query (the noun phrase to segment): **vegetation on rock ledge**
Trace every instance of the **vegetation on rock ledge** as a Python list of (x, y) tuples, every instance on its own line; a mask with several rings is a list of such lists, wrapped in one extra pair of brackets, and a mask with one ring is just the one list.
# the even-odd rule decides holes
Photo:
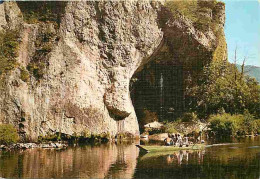
[(0, 144), (8, 145), (14, 143), (16, 143), (18, 140), (19, 139), (17, 131), (14, 127), (13, 125), (9, 124), (0, 124)]
[(44, 71), (45, 69), (48, 65), (48, 56), (47, 56), (51, 51), (55, 43), (58, 39), (57, 38), (56, 30), (55, 30), (53, 25), (51, 24), (48, 24), (44, 25), (40, 25), (40, 29), (39, 33), (36, 38), (35, 47), (35, 52), (30, 62), (27, 66), (27, 70), (38, 80), (42, 78), (45, 72)]
[(67, 3), (67, 2), (56, 1), (50, 2), (43, 1), (41, 2), (24, 2), (20, 1), (22, 2), (17, 2), (18, 5), (21, 10), (25, 22), (32, 24), (42, 22), (49, 22), (59, 25), (62, 17), (65, 11), (65, 7)]
[(191, 0), (193, 1), (187, 0), (183, 0), (179, 1), (166, 1), (165, 7), (167, 7), (172, 13), (174, 17), (176, 14), (180, 14), (184, 16), (192, 22), (196, 28), (203, 31), (207, 31), (210, 27), (214, 32), (216, 29), (216, 24), (217, 24), (216, 20), (211, 17), (212, 16), (212, 12), (218, 3), (222, 3), (215, 0), (205, 1)]
[(18, 53), (19, 39), (19, 34), (18, 30), (8, 30), (4, 31), (1, 31), (0, 34), (0, 75), (7, 73), (16, 67), (17, 65), (16, 57), (18, 56), (17, 51)]

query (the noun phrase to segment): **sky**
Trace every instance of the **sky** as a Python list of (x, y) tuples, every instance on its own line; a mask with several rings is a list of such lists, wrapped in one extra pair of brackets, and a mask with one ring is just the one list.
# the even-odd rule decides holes
[(251, 65), (260, 66), (260, 0), (249, 0), (245, 1), (237, 0), (223, 0), (226, 5), (226, 20), (225, 29), (226, 39), (228, 47), (228, 54), (230, 62), (234, 62), (235, 49), (237, 46), (237, 57), (238, 55), (237, 62), (238, 64), (242, 64), (243, 58), (247, 56), (246, 65)]

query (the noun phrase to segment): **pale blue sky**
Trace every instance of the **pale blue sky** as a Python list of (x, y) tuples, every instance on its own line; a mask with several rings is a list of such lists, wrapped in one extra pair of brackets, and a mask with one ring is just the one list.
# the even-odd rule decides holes
[(248, 56), (248, 60), (246, 62), (247, 65), (253, 65), (260, 66), (260, 5), (259, 1), (255, 0), (249, 0), (245, 1), (237, 0), (223, 0), (226, 5), (226, 19), (225, 30), (226, 38), (228, 46), (229, 62), (233, 62), (234, 58), (234, 54), (235, 48), (237, 45), (238, 57), (238, 63), (241, 64), (244, 56)]

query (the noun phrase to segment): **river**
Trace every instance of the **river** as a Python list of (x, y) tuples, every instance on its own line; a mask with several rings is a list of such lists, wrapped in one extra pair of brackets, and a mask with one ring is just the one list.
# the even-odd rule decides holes
[(0, 178), (91, 178), (183, 178), (218, 178), (225, 179), (239, 178), (260, 179), (260, 137), (254, 138), (246, 138), (234, 141), (235, 143), (227, 145), (211, 146), (202, 151), (180, 151), (165, 155), (159, 155), (143, 154), (135, 145), (137, 141), (121, 144), (111, 144), (89, 145), (70, 147), (65, 150), (43, 149), (31, 149), (23, 151), (0, 152)]

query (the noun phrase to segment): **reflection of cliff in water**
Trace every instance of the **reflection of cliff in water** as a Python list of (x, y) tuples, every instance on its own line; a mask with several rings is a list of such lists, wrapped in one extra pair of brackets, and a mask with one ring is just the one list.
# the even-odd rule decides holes
[(9, 178), (143, 178), (185, 178), (193, 179), (224, 178), (249, 178), (255, 179), (260, 177), (260, 137), (250, 138), (235, 140), (233, 144), (209, 146), (204, 150), (191, 150), (160, 152), (139, 153), (139, 149), (133, 144), (111, 144), (95, 146), (71, 147), (66, 150), (38, 149), (22, 151), (16, 151), (4, 153), (0, 151), (0, 177)]
[(110, 145), (93, 146), (88, 146), (73, 148), (69, 148), (66, 150), (59, 151), (55, 150), (34, 149), (21, 152), (8, 153), (0, 155), (0, 177), (9, 177), (38, 178), (73, 178), (77, 177), (82, 178), (131, 178), (133, 177), (136, 164), (136, 160), (139, 154), (139, 150), (133, 145), (122, 145), (108, 144)]

